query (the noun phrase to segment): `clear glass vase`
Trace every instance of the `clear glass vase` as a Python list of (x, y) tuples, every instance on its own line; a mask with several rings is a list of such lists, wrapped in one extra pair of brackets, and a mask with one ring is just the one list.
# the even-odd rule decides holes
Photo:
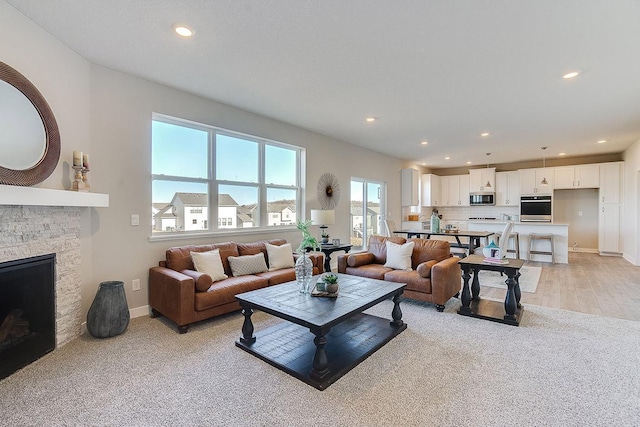
[(296, 281), (298, 285), (299, 291), (302, 293), (310, 293), (311, 291), (310, 287), (313, 270), (313, 266), (312, 262), (308, 256), (304, 252), (296, 261), (295, 265), (295, 269)]

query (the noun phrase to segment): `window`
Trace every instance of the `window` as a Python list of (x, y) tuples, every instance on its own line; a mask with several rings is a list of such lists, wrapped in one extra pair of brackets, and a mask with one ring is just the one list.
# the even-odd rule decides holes
[(377, 234), (381, 234), (381, 222), (384, 218), (384, 212), (386, 212), (386, 204), (385, 200), (386, 190), (386, 185), (382, 183), (370, 181), (358, 178), (352, 178), (350, 185), (350, 210), (351, 234), (350, 243), (356, 248), (367, 248), (370, 235)]
[(301, 184), (301, 163), (304, 156), (303, 148), (210, 126), (197, 124), (154, 113), (152, 124), (152, 177), (153, 229), (154, 233), (221, 230), (286, 226), (294, 225), (304, 196)]

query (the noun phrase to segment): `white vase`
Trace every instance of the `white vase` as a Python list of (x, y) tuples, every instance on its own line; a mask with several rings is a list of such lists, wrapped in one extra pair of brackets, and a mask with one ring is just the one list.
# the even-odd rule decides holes
[(295, 265), (295, 269), (296, 281), (298, 285), (299, 291), (302, 293), (310, 293), (311, 280), (313, 272), (313, 266), (312, 262), (308, 256), (304, 252), (296, 261)]

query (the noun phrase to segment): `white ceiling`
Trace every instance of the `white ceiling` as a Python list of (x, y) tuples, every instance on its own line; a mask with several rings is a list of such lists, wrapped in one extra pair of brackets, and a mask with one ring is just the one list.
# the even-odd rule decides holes
[[(563, 151), (569, 156), (622, 152), (640, 137), (640, 1), (636, 0), (275, 0), (135, 0), (113, 2), (101, 0), (7, 0), (11, 4), (90, 62), (142, 77), (384, 153), (436, 168), (464, 166), (467, 161), (486, 165), (488, 151), (492, 164), (541, 159), (543, 145), (548, 159)], [(181, 39), (172, 32), (172, 25), (179, 23), (190, 25), (197, 32), (192, 39)], [(572, 80), (562, 80), (563, 73), (580, 69), (583, 74)], [(367, 115), (380, 118), (374, 124), (364, 122)], [(492, 134), (484, 139), (478, 135), (486, 131)]]

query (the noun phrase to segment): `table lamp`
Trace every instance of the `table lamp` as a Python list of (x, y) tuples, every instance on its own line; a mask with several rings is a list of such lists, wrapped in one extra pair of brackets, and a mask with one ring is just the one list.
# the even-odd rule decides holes
[(327, 225), (331, 225), (335, 224), (335, 210), (319, 210), (311, 209), (311, 218), (312, 224), (320, 226), (321, 236), (322, 241), (322, 234), (326, 234)]

